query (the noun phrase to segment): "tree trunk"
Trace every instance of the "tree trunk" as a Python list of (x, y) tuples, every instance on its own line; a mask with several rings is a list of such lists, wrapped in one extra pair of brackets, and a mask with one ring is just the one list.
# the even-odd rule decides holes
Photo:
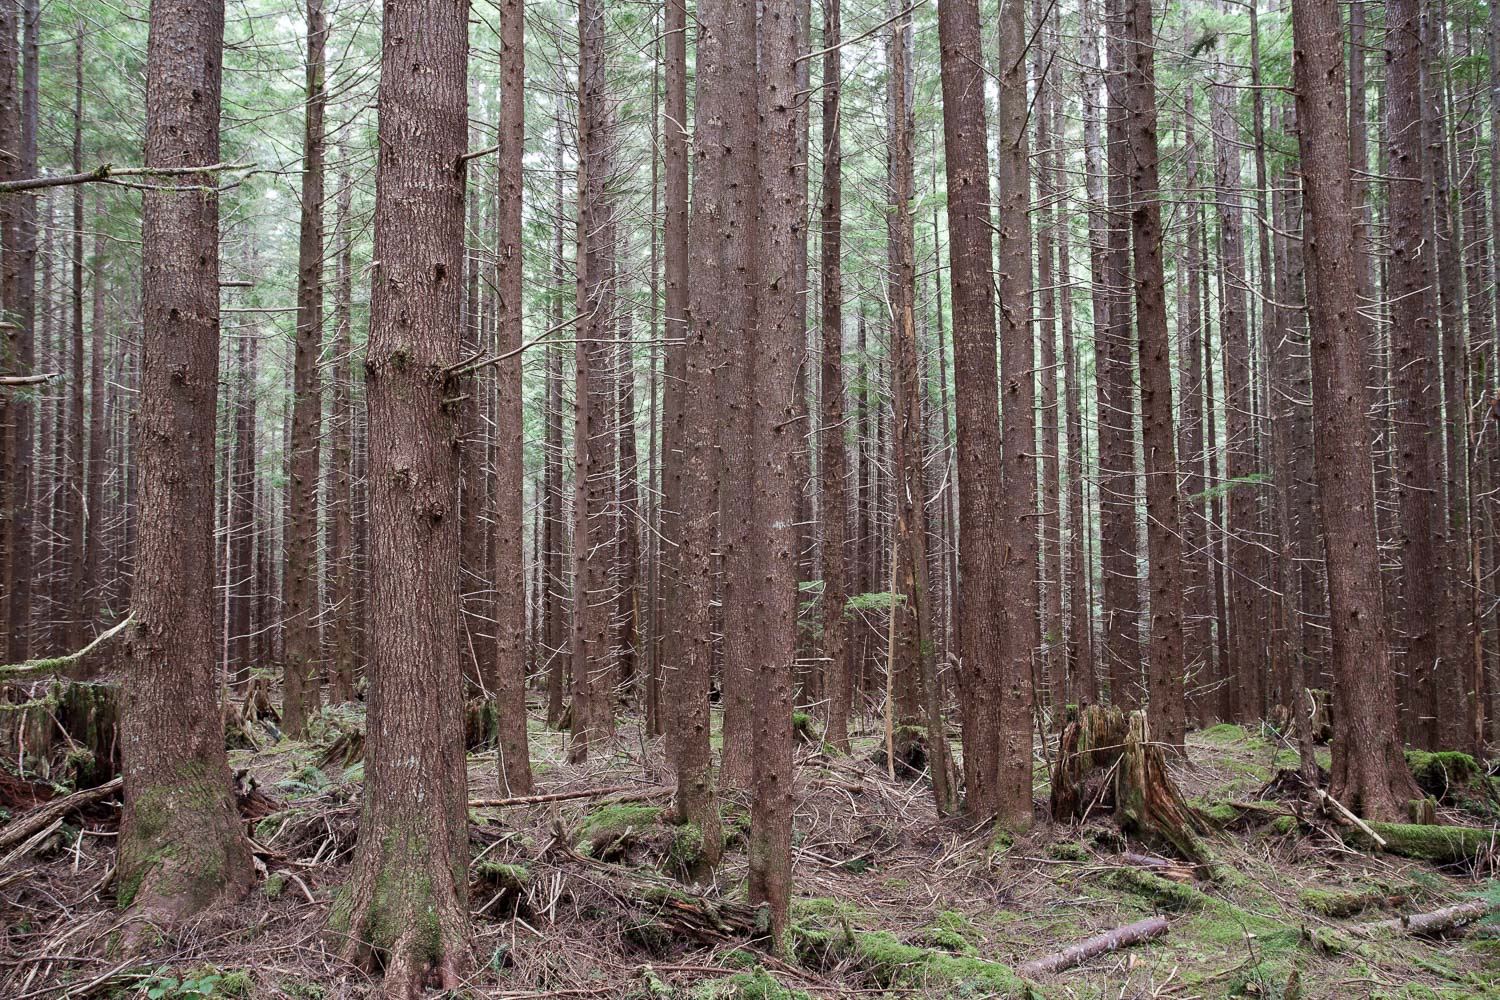
[[(680, 822), (698, 831), (701, 847), (685, 865), (692, 878), (706, 881), (721, 858), (723, 838), (713, 780), (709, 699), (713, 586), (711, 554), (715, 508), (714, 357), (722, 282), (721, 244), (713, 215), (722, 192), (724, 115), (730, 96), (726, 82), (730, 67), (727, 0), (704, 0), (698, 5), (696, 135), (700, 139), (690, 227), (689, 212), (687, 115), (686, 0), (664, 0), (667, 56), (665, 114), (665, 225), (666, 329), (669, 340), (684, 340), (668, 354), (668, 420), (663, 526), (678, 542), (665, 551), (664, 581), (675, 626), (665, 635), (662, 684), (668, 755), (676, 772), (675, 811)], [(696, 252), (692, 284), (688, 280), (690, 247)]]
[(1147, 686), (1150, 710), (1159, 739), (1181, 750), (1185, 739), (1181, 565), (1182, 556), (1172, 393), (1172, 371), (1166, 310), (1158, 163), (1154, 33), (1149, 0), (1126, 0), (1126, 80), (1125, 97), (1132, 177), (1131, 224), (1135, 271), (1135, 288), (1147, 510), (1151, 626)]
[(1299, 0), (1293, 8), (1299, 140), (1308, 224), (1306, 246), (1313, 281), (1312, 350), (1314, 421), (1321, 516), (1329, 582), (1335, 700), (1331, 793), (1337, 800), (1369, 819), (1404, 819), (1407, 800), (1420, 797), (1404, 761), (1396, 727), (1394, 685), (1387, 644), (1365, 414), (1363, 335), (1355, 294), (1356, 255), (1348, 153), (1341, 29), (1334, 0)]
[(330, 615), (328, 671), (329, 688), (328, 701), (331, 705), (345, 704), (355, 699), (354, 605), (355, 601), (353, 527), (354, 364), (352, 334), (352, 287), (353, 277), (351, 211), (352, 179), (347, 171), (347, 152), (339, 182), (335, 227), (336, 261), (335, 318), (331, 452), (332, 465), (329, 496), (331, 541), (328, 557), (330, 576)]
[(493, 691), (497, 704), (500, 790), (507, 795), (529, 795), (533, 786), (527, 733), (525, 639), (524, 488), (522, 358), (520, 352), (523, 337), (522, 168), (525, 149), (524, 38), (524, 0), (503, 0), (500, 10), (501, 52), (497, 274), (498, 305), (496, 355), (513, 354), (498, 362), (494, 528), (495, 641)]
[(997, 153), (999, 269), (996, 279), (1000, 310), (1000, 360), (1002, 383), (1003, 488), (998, 497), (1000, 558), (999, 593), (1005, 596), (998, 647), (999, 744), (995, 812), (1000, 828), (1023, 833), (1032, 823), (1032, 749), (1033, 655), (1038, 646), (1037, 587), (1036, 480), (1035, 347), (1030, 324), (1032, 283), (1027, 118), (1030, 112), (1026, 85), (1024, 4), (1012, 3), (1002, 6), (999, 25), (1000, 93), (997, 127), (999, 142)]
[(328, 28), (321, 0), (308, 0), (306, 100), (297, 285), (297, 323), (295, 353), (287, 539), (285, 572), (288, 603), (284, 611), (283, 728), (294, 737), (304, 735), (309, 717), (319, 710), (319, 600), (318, 539), (322, 381), (318, 366), (322, 348), (322, 291), (324, 164), (325, 52)]
[(361, 828), (350, 877), (329, 918), (344, 959), (385, 971), (385, 996), (415, 999), (430, 981), (446, 989), (458, 988), (473, 968), (466, 894), (469, 854), (460, 649), (457, 412), (449, 400), (459, 389), (463, 276), (469, 3), (389, 1), (385, 8), (380, 86), (372, 323), (366, 364), (369, 440), (370, 604), (368, 725)]
[(1002, 733), (1000, 707), (1007, 595), (1001, 593), (1000, 469), (993, 459), (1001, 450), (997, 373), (994, 281), (990, 278), (993, 256), (983, 68), (978, 4), (973, 0), (946, 0), (938, 10), (950, 249), (956, 394), (956, 433), (958, 446), (960, 598), (968, 619), (963, 634), (961, 696), (963, 711), (966, 807), (972, 817), (987, 821), (1011, 806), (1000, 782)]
[(849, 750), (848, 726), (851, 709), (851, 675), (845, 609), (848, 594), (846, 556), (848, 528), (845, 483), (848, 474), (844, 430), (842, 237), (841, 50), (842, 41), (840, 0), (823, 0), (822, 128), (823, 156), (820, 263), (821, 327), (820, 499), (822, 534), (824, 690), (828, 701), (825, 741), (845, 753)]
[(751, 565), (755, 566), (759, 589), (742, 597), (753, 602), (755, 661), (746, 679), (754, 685), (752, 794), (748, 882), (749, 902), (769, 907), (771, 938), (778, 951), (784, 947), (792, 873), (793, 772), (792, 677), (797, 647), (797, 512), (796, 453), (803, 437), (796, 390), (800, 342), (805, 335), (800, 319), (796, 234), (806, 219), (806, 185), (798, 185), (798, 19), (796, 11), (769, 5), (759, 20), (759, 46), (755, 43), (757, 23), (754, 3), (736, 0), (735, 30), (730, 40), (761, 56), (757, 85), (758, 239), (751, 253), (758, 284), (758, 335), (752, 361), (751, 453), (755, 458)]
[[(219, 365), (218, 200), (212, 192), (153, 190), (143, 194), (142, 288), (144, 320), (137, 422), (140, 507), (132, 624), (125, 643), (130, 679), (121, 725), (125, 804), (119, 840), (118, 902), (141, 918), (140, 927), (176, 923), (216, 902), (236, 898), (249, 888), (253, 877), (249, 847), (236, 813), (225, 752), (213, 644), (215, 563), (212, 533), (214, 515), (213, 442)], [(147, 59), (145, 163), (162, 167), (204, 166), (218, 163), (223, 7), (197, 0), (157, 0), (152, 4)]]

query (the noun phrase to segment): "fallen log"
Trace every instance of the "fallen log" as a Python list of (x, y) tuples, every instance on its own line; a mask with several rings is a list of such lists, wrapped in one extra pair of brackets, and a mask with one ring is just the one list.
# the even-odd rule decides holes
[(1100, 934), (1069, 946), (1061, 951), (1023, 964), (1019, 970), (1021, 975), (1029, 977), (1060, 972), (1072, 968), (1101, 954), (1111, 952), (1156, 938), (1168, 930), (1168, 921), (1162, 916), (1154, 916)]
[(1490, 912), (1491, 906), (1487, 900), (1480, 899), (1453, 905), (1429, 912), (1403, 916), (1361, 925), (1351, 928), (1351, 932), (1361, 937), (1371, 937), (1389, 934), (1433, 935), (1440, 934), (1483, 918)]
[(669, 796), (672, 789), (662, 786), (643, 787), (635, 784), (565, 792), (546, 793), (495, 799), (471, 799), (468, 804), (470, 808), (501, 808), (598, 797), (619, 794), (618, 802), (634, 802)]
[(1435, 825), (1370, 822), (1364, 825), (1371, 831), (1368, 835), (1360, 828), (1345, 829), (1342, 833), (1344, 840), (1351, 845), (1365, 850), (1374, 850), (1378, 847), (1394, 855), (1441, 864), (1472, 862), (1500, 849), (1500, 830), (1481, 828)]
[(95, 788), (80, 791), (55, 799), (40, 807), (19, 817), (0, 830), (0, 851), (23, 841), (56, 821), (97, 803), (119, 792), (123, 785), (123, 778), (117, 777)]
[(1133, 852), (1123, 852), (1120, 857), (1124, 861), (1129, 864), (1149, 869), (1160, 876), (1182, 883), (1191, 882), (1195, 877), (1194, 869), (1169, 860)]

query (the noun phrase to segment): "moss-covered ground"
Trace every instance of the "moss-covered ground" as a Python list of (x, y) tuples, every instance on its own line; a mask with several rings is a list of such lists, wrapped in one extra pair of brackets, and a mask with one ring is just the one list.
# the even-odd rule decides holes
[[(695, 900), (676, 887), (684, 836), (668, 823), (664, 750), (625, 719), (618, 738), (585, 764), (567, 764), (564, 735), (533, 721), (530, 735), (540, 793), (638, 785), (639, 796), (605, 796), (519, 807), (471, 809), (470, 905), (475, 915), (475, 970), (469, 997), (575, 996), (696, 1000), (794, 1000), (829, 997), (1500, 997), (1500, 915), (1443, 939), (1359, 938), (1353, 926), (1484, 895), (1500, 910), (1500, 883), (1483, 867), (1485, 848), (1465, 841), (1471, 861), (1452, 865), (1366, 850), (1322, 821), (1306, 824), (1267, 782), (1296, 763), (1296, 753), (1272, 732), (1223, 725), (1190, 735), (1187, 756), (1171, 766), (1182, 791), (1212, 822), (1213, 879), (1185, 865), (1146, 869), (1124, 862), (1124, 851), (1146, 852), (1102, 814), (1077, 827), (1044, 822), (1048, 775), (1039, 752), (1035, 789), (1038, 826), (1002, 843), (962, 819), (936, 819), (929, 785), (889, 778), (872, 760), (881, 743), (876, 719), (856, 726), (853, 753), (841, 758), (814, 740), (799, 746), (791, 928), (780, 950), (743, 933), (728, 910), (707, 906), (700, 937), (681, 933), (664, 915)], [(377, 983), (335, 961), (323, 930), (348, 871), (355, 844), (364, 762), (328, 759), (332, 745), (364, 722), (357, 708), (324, 712), (307, 741), (291, 741), (265, 725), (251, 727), (230, 762), (277, 804), (246, 825), (266, 869), (244, 903), (181, 934), (163, 935), (159, 950), (91, 988), (93, 996), (141, 997), (171, 981), (161, 997), (195, 997), (183, 984), (253, 1000), (330, 1000), (377, 995)], [(110, 950), (118, 887), (104, 878), (113, 863), (113, 839), (78, 832), (27, 860), (18, 877), (0, 871), (0, 996), (66, 996), (121, 962)], [(1092, 935), (1156, 913), (1169, 918), (1165, 936), (1054, 975), (1022, 977), (1023, 964)], [(732, 791), (721, 800), (727, 854), (714, 883), (698, 890), (715, 899), (744, 902), (749, 796)], [(1462, 810), (1480, 765), (1451, 757), (1413, 755), (1426, 787), (1453, 786), (1439, 806), (1439, 817), (1483, 826), (1487, 817)], [(493, 753), (480, 745), (469, 753), (472, 797), (497, 797)], [(107, 834), (109, 823), (90, 817), (83, 827)]]

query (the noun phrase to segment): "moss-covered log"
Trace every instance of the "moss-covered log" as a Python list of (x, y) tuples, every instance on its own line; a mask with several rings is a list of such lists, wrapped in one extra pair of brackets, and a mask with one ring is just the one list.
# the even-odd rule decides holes
[[(1385, 851), (1400, 856), (1442, 864), (1453, 864), (1473, 861), (1500, 851), (1500, 831), (1484, 828), (1372, 822), (1367, 825), (1385, 841)], [(1350, 828), (1342, 831), (1343, 838), (1351, 845), (1367, 851), (1375, 851), (1380, 847), (1362, 830)]]

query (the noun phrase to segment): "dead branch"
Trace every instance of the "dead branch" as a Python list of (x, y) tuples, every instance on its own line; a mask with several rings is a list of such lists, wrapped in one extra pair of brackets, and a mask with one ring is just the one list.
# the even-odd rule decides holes
[(671, 788), (656, 786), (643, 789), (638, 785), (618, 785), (603, 788), (564, 792), (547, 793), (497, 799), (475, 799), (469, 801), (469, 808), (500, 808), (597, 797), (619, 794), (618, 802), (633, 802), (671, 795)]
[(51, 801), (45, 805), (22, 816), (0, 830), (0, 850), (6, 849), (55, 822), (103, 800), (120, 791), (123, 786), (123, 777), (117, 777), (95, 788), (78, 791)]
[(1028, 977), (1065, 971), (1101, 954), (1112, 952), (1158, 937), (1167, 931), (1169, 922), (1162, 916), (1153, 916), (1122, 927), (1105, 932), (1072, 945), (1058, 952), (1023, 964), (1020, 969), (1021, 974)]
[(198, 175), (224, 171), (253, 169), (249, 165), (221, 163), (201, 166), (173, 167), (119, 167), (106, 163), (87, 171), (62, 175), (30, 177), (0, 183), (0, 195), (26, 192), (47, 188), (93, 182), (109, 182), (115, 178), (132, 176), (171, 177)]
[(98, 636), (81, 650), (59, 657), (27, 660), (16, 664), (0, 665), (0, 680), (14, 680), (37, 675), (63, 673), (69, 667), (80, 661), (91, 652), (119, 634), (133, 621), (133, 612), (115, 626)]
[(1487, 900), (1479, 899), (1465, 903), (1453, 905), (1429, 912), (1403, 916), (1357, 926), (1351, 929), (1354, 934), (1364, 938), (1389, 934), (1436, 935), (1481, 919), (1489, 913), (1491, 908)]

